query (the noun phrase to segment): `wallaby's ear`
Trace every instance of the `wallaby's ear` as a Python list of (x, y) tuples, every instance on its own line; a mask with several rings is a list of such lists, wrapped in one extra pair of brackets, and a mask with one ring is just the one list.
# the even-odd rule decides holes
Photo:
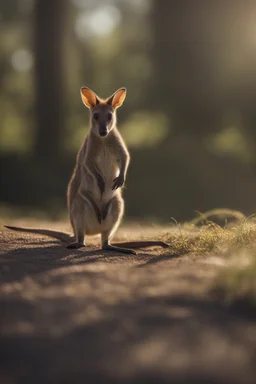
[(80, 89), (81, 95), (81, 97), (83, 102), (87, 107), (91, 109), (95, 107), (99, 102), (99, 100), (97, 96), (92, 90), (87, 87), (83, 87)]
[(124, 100), (125, 100), (126, 94), (126, 88), (119, 88), (107, 101), (108, 105), (109, 104), (115, 109), (121, 106)]

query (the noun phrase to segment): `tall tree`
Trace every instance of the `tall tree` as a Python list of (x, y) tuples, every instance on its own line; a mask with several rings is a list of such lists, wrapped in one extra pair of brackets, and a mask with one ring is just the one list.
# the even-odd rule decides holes
[(154, 0), (152, 10), (152, 17), (153, 41), (151, 54), (154, 73), (151, 92), (148, 92), (149, 102), (152, 106), (163, 111), (168, 116), (173, 128), (179, 133), (202, 137), (214, 131), (221, 129), (221, 118), (230, 101), (227, 98), (230, 75), (228, 59), (228, 54), (238, 42), (242, 29), (246, 26), (240, 21), (248, 12), (251, 0), (242, 1), (234, 0), (231, 5), (219, 0), (212, 1), (190, 0), (164, 0), (160, 1)]
[(34, 150), (34, 156), (38, 159), (45, 157), (51, 158), (60, 156), (61, 150), (61, 137), (63, 133), (64, 125), (64, 120), (63, 116), (64, 110), (64, 102), (63, 97), (64, 93), (63, 86), (63, 30), (66, 13), (65, 1), (59, 0), (50, 1), (40, 0), (35, 0), (34, 31), (35, 69), (35, 82), (36, 104), (35, 112), (36, 116), (36, 124)]

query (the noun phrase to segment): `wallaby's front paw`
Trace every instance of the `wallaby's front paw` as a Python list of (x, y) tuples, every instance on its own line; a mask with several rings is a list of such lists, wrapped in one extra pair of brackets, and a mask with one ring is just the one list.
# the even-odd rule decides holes
[(112, 190), (118, 189), (120, 187), (124, 185), (124, 181), (125, 181), (123, 176), (121, 175), (120, 175), (114, 179), (113, 182)]

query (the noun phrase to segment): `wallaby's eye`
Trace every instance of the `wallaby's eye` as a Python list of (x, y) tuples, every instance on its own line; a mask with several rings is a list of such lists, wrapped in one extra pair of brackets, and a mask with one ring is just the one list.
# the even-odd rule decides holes
[(99, 113), (94, 113), (93, 116), (94, 119), (97, 120), (99, 119)]
[(107, 117), (109, 121), (112, 119), (112, 114), (110, 113), (108, 113)]

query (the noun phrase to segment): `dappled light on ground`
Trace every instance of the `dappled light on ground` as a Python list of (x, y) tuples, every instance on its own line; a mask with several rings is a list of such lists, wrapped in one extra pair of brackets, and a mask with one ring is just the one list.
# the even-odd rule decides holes
[[(255, 368), (253, 362), (255, 342), (255, 323), (246, 311), (232, 311), (210, 291), (220, 267), (206, 261), (215, 255), (213, 246), (205, 253), (178, 246), (179, 252), (175, 252), (178, 239), (191, 237), (195, 248), (201, 229), (194, 230), (194, 235), (185, 225), (181, 228), (141, 227), (141, 232), (125, 226), (117, 235), (118, 241), (141, 237), (162, 239), (169, 236), (170, 248), (166, 251), (155, 247), (140, 251), (138, 255), (121, 255), (100, 251), (98, 238), (92, 238), (84, 250), (67, 250), (61, 243), (39, 235), (24, 234), (1, 229), (0, 282), (0, 305), (1, 309), (0, 324), (0, 377), (9, 382), (17, 380), (21, 383), (76, 382), (83, 380), (102, 383), (177, 383), (222, 383), (226, 381), (234, 383), (251, 383)], [(62, 231), (67, 225), (55, 223), (54, 229)], [(19, 225), (28, 226), (28, 223), (20, 220)]]

